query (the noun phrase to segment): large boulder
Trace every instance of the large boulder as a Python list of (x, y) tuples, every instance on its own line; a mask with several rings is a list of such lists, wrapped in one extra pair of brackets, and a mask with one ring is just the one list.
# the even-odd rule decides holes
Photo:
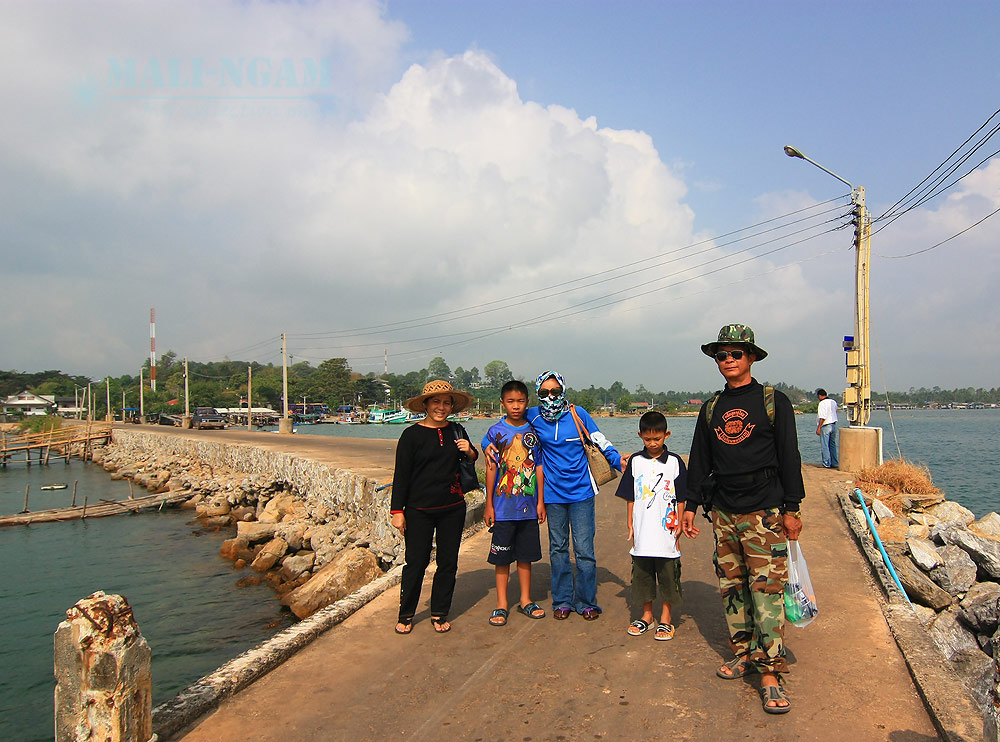
[(957, 546), (951, 545), (938, 548), (938, 552), (942, 558), (942, 564), (932, 570), (929, 575), (941, 588), (953, 596), (965, 593), (975, 583), (977, 572), (975, 564), (967, 553)]
[(907, 533), (909, 525), (905, 519), (893, 516), (881, 520), (878, 525), (878, 532), (881, 539), (884, 544), (904, 544), (907, 537)]
[(258, 520), (264, 523), (280, 523), (287, 515), (295, 513), (301, 510), (304, 514), (304, 507), (301, 507), (301, 502), (297, 504), (291, 492), (281, 492), (270, 499), (266, 504), (258, 516)]
[(981, 582), (972, 586), (960, 604), (962, 612), (959, 616), (969, 628), (976, 632), (984, 634), (991, 634), (996, 631), (1000, 622), (1000, 584), (992, 582)]
[(310, 616), (318, 610), (337, 601), (372, 581), (381, 574), (375, 555), (370, 550), (359, 548), (352, 548), (342, 552), (331, 562), (317, 572), (304, 584), (282, 597), (281, 602), (289, 607), (295, 615), (301, 619)]
[(930, 571), (941, 564), (943, 560), (932, 542), (928, 540), (909, 537), (905, 540), (913, 561), (922, 569), (926, 572)]
[(976, 534), (1000, 538), (1000, 516), (995, 512), (991, 512), (982, 518), (974, 522), (970, 527)]
[(995, 580), (1000, 580), (1000, 540), (984, 536), (980, 536), (965, 528), (953, 528), (942, 533), (942, 538), (946, 544), (952, 544), (963, 549), (980, 568), (991, 578)]
[(975, 514), (970, 510), (953, 501), (946, 500), (934, 506), (927, 508), (926, 512), (937, 518), (940, 523), (945, 524), (953, 524), (957, 523), (962, 525), (967, 526), (975, 521)]
[(901, 583), (912, 601), (929, 607), (937, 611), (944, 609), (952, 603), (951, 596), (928, 578), (900, 548), (896, 547), (887, 551)]
[(292, 556), (286, 557), (281, 563), (279, 574), (284, 581), (289, 582), (297, 579), (305, 573), (309, 572), (313, 567), (315, 563), (315, 553), (310, 551), (304, 551)]
[(219, 553), (220, 557), (235, 561), (242, 554), (249, 550), (249, 542), (245, 539), (239, 537), (225, 540), (222, 545)]
[(265, 572), (273, 567), (277, 562), (288, 551), (288, 544), (284, 539), (277, 537), (268, 542), (260, 552), (256, 556), (251, 564), (251, 568), (258, 572)]
[(264, 523), (254, 521), (250, 522), (241, 522), (237, 523), (237, 537), (246, 539), (250, 544), (273, 538), (278, 528), (277, 524), (273, 523)]
[(982, 653), (974, 634), (964, 627), (958, 619), (961, 609), (957, 606), (953, 606), (947, 610), (941, 612), (930, 628), (929, 634), (948, 659), (952, 660), (964, 652), (975, 652)]

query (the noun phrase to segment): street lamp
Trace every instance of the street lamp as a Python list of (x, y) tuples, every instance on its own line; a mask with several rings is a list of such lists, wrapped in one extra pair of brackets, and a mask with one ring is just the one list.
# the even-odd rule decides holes
[[(871, 221), (865, 206), (865, 190), (863, 186), (855, 186), (845, 179), (807, 157), (797, 149), (786, 145), (783, 150), (787, 156), (807, 161), (851, 188), (851, 198), (854, 209), (856, 264), (855, 324), (853, 337), (845, 337), (844, 346), (847, 356), (847, 388), (844, 394), (844, 401), (851, 427), (865, 427), (870, 419), (871, 403), (869, 348), (869, 274)], [(879, 452), (877, 463), (881, 463), (881, 456)], [(879, 442), (878, 451), (882, 448)]]

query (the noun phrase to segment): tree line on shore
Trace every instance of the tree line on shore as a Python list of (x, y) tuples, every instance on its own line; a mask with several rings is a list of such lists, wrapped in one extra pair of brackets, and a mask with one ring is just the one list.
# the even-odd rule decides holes
[[(510, 378), (521, 378), (533, 393), (533, 380), (514, 375), (505, 361), (492, 360), (479, 369), (450, 368), (443, 357), (435, 357), (426, 367), (401, 374), (362, 374), (352, 371), (346, 358), (330, 358), (313, 367), (307, 360), (288, 365), (288, 403), (325, 404), (333, 410), (342, 405), (373, 406), (395, 406), (420, 393), (425, 382), (437, 378), (450, 379), (457, 388), (469, 390), (476, 398), (478, 408), (498, 410), (498, 390)], [(283, 384), (281, 365), (226, 360), (205, 362), (188, 361), (188, 391), (190, 408), (201, 406), (235, 408), (246, 404), (249, 366), (252, 370), (252, 405), (280, 410)], [(568, 399), (590, 411), (613, 405), (616, 410), (627, 411), (634, 402), (650, 403), (652, 407), (672, 412), (696, 409), (694, 401), (708, 399), (716, 390), (680, 391), (651, 391), (641, 384), (630, 390), (617, 380), (607, 387), (568, 388)], [(107, 389), (105, 379), (95, 380), (58, 371), (22, 372), (0, 370), (0, 400), (23, 391), (62, 397), (80, 396), (89, 384), (93, 385), (94, 415), (101, 418), (106, 412)], [(150, 391), (148, 359), (143, 376), (143, 407), (147, 413), (184, 411), (184, 365), (171, 350), (157, 360), (157, 392)], [(915, 405), (965, 403), (1000, 404), (1000, 389), (964, 388), (945, 390), (935, 387), (888, 393), (890, 403)], [(125, 406), (139, 408), (139, 376), (125, 375), (109, 378), (111, 405), (116, 411), (120, 410), (124, 391)], [(787, 394), (795, 407), (804, 412), (816, 411), (814, 392), (783, 383), (762, 380)]]

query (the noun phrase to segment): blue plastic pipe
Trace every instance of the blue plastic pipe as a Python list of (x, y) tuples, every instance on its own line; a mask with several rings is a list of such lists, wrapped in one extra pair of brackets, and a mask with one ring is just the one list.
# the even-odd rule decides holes
[(856, 488), (855, 491), (859, 499), (869, 527), (886, 566), (896, 585), (910, 606), (913, 605), (901, 583), (888, 555), (887, 554), (880, 538), (876, 527), (869, 512), (862, 492)]

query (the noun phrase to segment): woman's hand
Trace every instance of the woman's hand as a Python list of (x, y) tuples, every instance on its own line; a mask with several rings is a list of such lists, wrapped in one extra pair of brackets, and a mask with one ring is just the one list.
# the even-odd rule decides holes
[(457, 438), (456, 443), (459, 450), (468, 458), (474, 461), (476, 457), (476, 453), (471, 444), (467, 439), (461, 438)]
[(391, 525), (399, 531), (401, 535), (405, 534), (406, 524), (405, 515), (401, 512), (393, 513), (391, 517)]

